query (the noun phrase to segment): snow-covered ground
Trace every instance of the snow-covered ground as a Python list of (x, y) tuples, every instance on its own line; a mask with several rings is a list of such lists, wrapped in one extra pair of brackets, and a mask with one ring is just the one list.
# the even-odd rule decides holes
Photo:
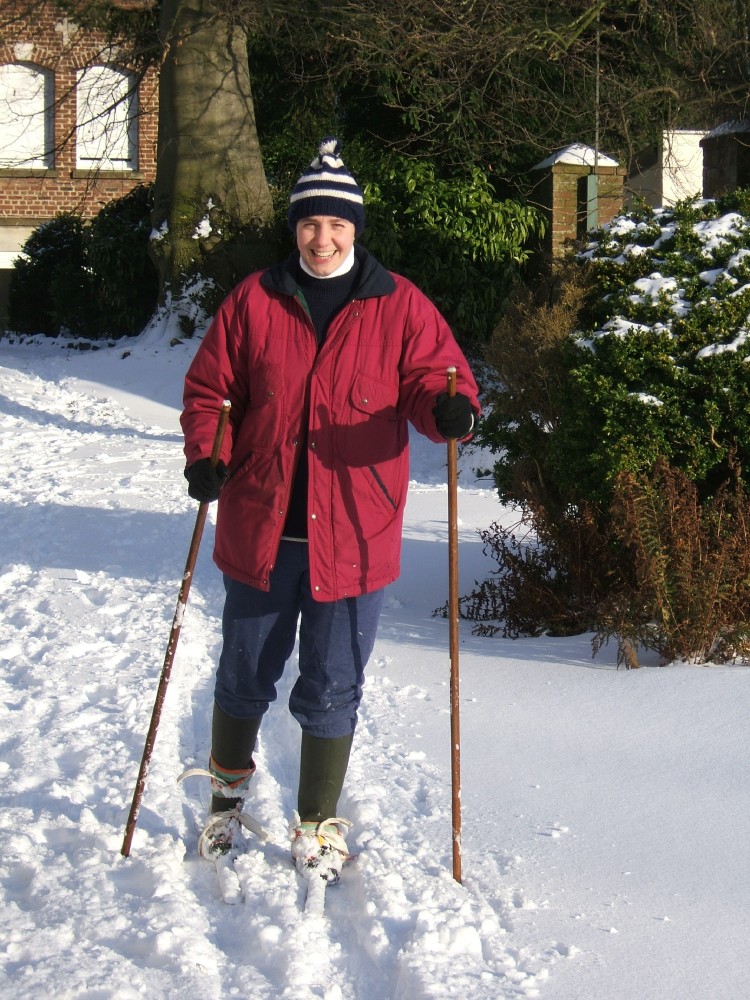
[[(113, 998), (390, 1000), (540, 998), (552, 1000), (740, 1000), (748, 995), (747, 946), (750, 935), (749, 740), (750, 668), (675, 665), (617, 672), (612, 648), (592, 660), (589, 636), (511, 641), (476, 637), (462, 625), (460, 666), (463, 850), (463, 886), (452, 880), (448, 625), (431, 612), (447, 598), (445, 450), (415, 439), (401, 578), (391, 589), (373, 659), (341, 813), (353, 820), (352, 847), (360, 853), (329, 897), (324, 919), (300, 915), (301, 888), (287, 858), (286, 827), (295, 801), (298, 733), (281, 697), (262, 728), (253, 810), (272, 836), (238, 862), (245, 902), (231, 908), (219, 900), (214, 871), (195, 855), (207, 790), (200, 778), (176, 783), (181, 770), (206, 764), (222, 587), (211, 561), (212, 520), (206, 528), (130, 858), (119, 853), (197, 507), (186, 495), (178, 418), (182, 379), (194, 347), (151, 337), (90, 353), (0, 341), (0, 530), (2, 567), (0, 571), (0, 996), (16, 998)], [(505, 517), (489, 484), (473, 481), (471, 456), (461, 457), (461, 593), (490, 570), (475, 530)]]

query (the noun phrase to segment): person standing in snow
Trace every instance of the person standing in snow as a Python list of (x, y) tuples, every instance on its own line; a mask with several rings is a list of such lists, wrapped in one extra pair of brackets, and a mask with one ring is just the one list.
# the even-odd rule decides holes
[[(407, 421), (434, 442), (467, 438), (479, 413), (478, 390), (466, 360), (442, 316), (428, 298), (403, 276), (389, 272), (355, 240), (365, 227), (362, 190), (342, 161), (339, 140), (328, 137), (292, 191), (287, 218), (298, 248), (286, 261), (245, 278), (222, 303), (186, 375), (182, 418), (189, 495), (202, 503), (218, 499), (214, 560), (224, 575), (223, 645), (216, 676), (210, 762), (212, 809), (199, 843), (200, 853), (210, 858), (232, 850), (254, 769), (253, 754), (262, 718), (276, 697), (276, 686), (293, 651), (299, 623), (299, 676), (289, 696), (289, 710), (302, 728), (297, 809), (291, 826), (292, 854), (301, 873), (336, 881), (346, 852), (346, 821), (335, 816), (348, 764), (367, 662), (373, 648), (386, 585), (398, 578), (403, 516), (409, 476)], [(232, 404), (220, 462), (214, 467), (210, 459), (219, 412), (225, 399)], [(450, 398), (445, 390), (447, 367), (457, 368), (457, 394)]]

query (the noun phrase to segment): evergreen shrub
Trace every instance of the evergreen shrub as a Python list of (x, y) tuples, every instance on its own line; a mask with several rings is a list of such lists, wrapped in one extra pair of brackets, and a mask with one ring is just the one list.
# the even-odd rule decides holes
[[(496, 531), (484, 540), (500, 563), (499, 575), (466, 599), (464, 613), (510, 635), (529, 630), (594, 630), (601, 637), (617, 636), (623, 661), (632, 664), (638, 643), (653, 647), (666, 657), (724, 657), (730, 649), (745, 657), (748, 651), (737, 637), (747, 633), (750, 603), (746, 506), (750, 482), (750, 197), (743, 191), (716, 201), (693, 200), (662, 211), (640, 210), (616, 218), (546, 282), (514, 299), (485, 350), (497, 386), (489, 392), (489, 412), (479, 431), (479, 441), (496, 454), (494, 475), (501, 500), (518, 505), (523, 533)], [(636, 534), (661, 541), (663, 576), (657, 586), (647, 546), (636, 542)], [(686, 574), (685, 536), (702, 548), (691, 555), (700, 565)], [(706, 566), (721, 561), (722, 579), (711, 592)], [(644, 498), (627, 506), (639, 489), (646, 496), (660, 494), (664, 505), (649, 507)], [(695, 495), (689, 516), (681, 501)], [(679, 591), (679, 612), (671, 607)]]
[(24, 244), (21, 255), (16, 259), (9, 289), (8, 315), (10, 328), (17, 332), (55, 336), (62, 332), (71, 332), (81, 335), (90, 335), (93, 330), (92, 304), (95, 297), (95, 285), (92, 274), (86, 265), (86, 227), (79, 215), (63, 212), (33, 231)]
[(102, 334), (116, 337), (136, 334), (141, 331), (152, 314), (158, 298), (158, 274), (148, 254), (151, 228), (152, 189), (150, 185), (139, 185), (123, 197), (107, 204), (91, 221), (87, 249), (87, 260), (98, 286), (99, 298), (98, 326)]
[(62, 334), (96, 339), (106, 337), (118, 338), (139, 333), (157, 304), (158, 279), (149, 254), (151, 186), (140, 185), (127, 195), (104, 206), (93, 220), (88, 221), (73, 213), (63, 213), (39, 227), (30, 235), (15, 263), (9, 290), (9, 326), (13, 331), (55, 337)]
[(465, 343), (481, 344), (488, 340), (511, 290), (518, 281), (533, 238), (544, 232), (544, 218), (536, 208), (513, 199), (499, 199), (489, 175), (478, 166), (471, 166), (460, 176), (442, 176), (434, 162), (389, 154), (376, 159), (365, 175), (370, 179), (363, 185), (367, 214), (366, 244), (387, 266), (407, 276), (435, 302), (459, 338)]

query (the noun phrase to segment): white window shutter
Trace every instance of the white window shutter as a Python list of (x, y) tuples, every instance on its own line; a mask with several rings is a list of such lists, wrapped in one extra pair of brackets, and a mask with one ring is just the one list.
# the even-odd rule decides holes
[(76, 149), (77, 165), (81, 168), (132, 170), (137, 169), (137, 94), (133, 74), (105, 66), (92, 66), (78, 72), (77, 88), (77, 118)]
[(12, 63), (0, 65), (0, 168), (49, 168), (53, 166), (53, 76), (51, 71), (27, 63)]

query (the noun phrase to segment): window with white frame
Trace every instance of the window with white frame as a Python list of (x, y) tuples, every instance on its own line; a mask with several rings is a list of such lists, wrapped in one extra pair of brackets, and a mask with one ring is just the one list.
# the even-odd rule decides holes
[(76, 90), (77, 106), (76, 159), (80, 169), (137, 170), (137, 88), (134, 74), (106, 66), (91, 66), (79, 71)]
[(53, 115), (54, 79), (51, 71), (33, 64), (20, 62), (0, 65), (0, 168), (17, 168), (50, 169), (54, 164), (54, 119)]

